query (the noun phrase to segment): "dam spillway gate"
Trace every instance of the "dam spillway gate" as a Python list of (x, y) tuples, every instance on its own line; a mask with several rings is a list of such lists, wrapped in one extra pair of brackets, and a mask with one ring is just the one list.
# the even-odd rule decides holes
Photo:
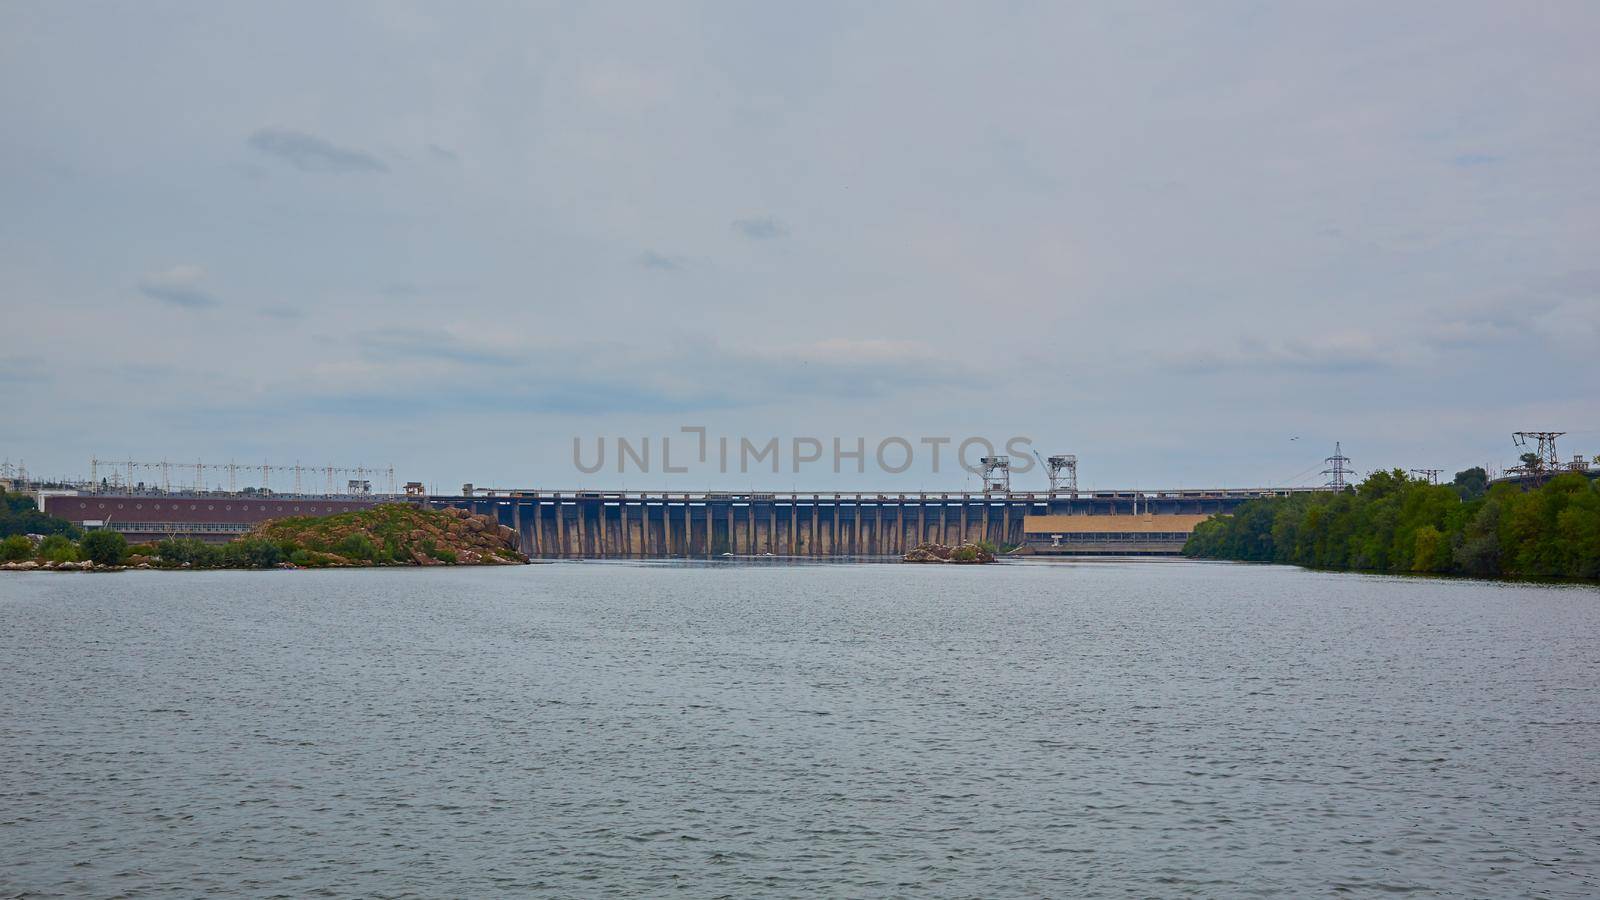
[(988, 494), (963, 492), (876, 493), (858, 492), (804, 492), (492, 491), (485, 495), (431, 496), (424, 502), (437, 507), (456, 507), (489, 516), (516, 532), (522, 550), (534, 558), (649, 559), (755, 556), (822, 558), (898, 556), (919, 544), (987, 541), (998, 547), (1018, 546), (1033, 554), (1174, 554), (1197, 522), (1213, 514), (1228, 513), (1249, 500), (1301, 490), (1262, 488), (1162, 491), (1097, 491)]

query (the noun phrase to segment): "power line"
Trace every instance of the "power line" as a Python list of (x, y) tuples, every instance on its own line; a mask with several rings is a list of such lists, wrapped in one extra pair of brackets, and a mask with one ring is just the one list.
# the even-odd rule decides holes
[[(91, 489), (100, 490), (102, 468), (108, 472), (107, 487), (132, 489), (137, 485), (137, 473), (148, 473), (152, 481), (159, 475), (159, 487), (164, 492), (172, 492), (172, 472), (175, 468), (184, 479), (192, 472), (192, 484), (197, 492), (204, 490), (207, 472), (228, 474), (228, 493), (238, 493), (240, 472), (260, 472), (259, 490), (270, 491), (270, 480), (273, 473), (293, 475), (294, 494), (304, 493), (306, 474), (321, 475), (326, 495), (356, 495), (372, 493), (372, 481), (378, 481), (391, 495), (395, 493), (396, 480), (393, 466), (377, 467), (363, 465), (351, 466), (331, 466), (275, 465), (265, 462), (258, 466), (242, 466), (232, 462), (225, 464), (205, 463), (198, 459), (193, 463), (173, 463), (169, 461), (108, 460), (91, 458)], [(341, 492), (338, 481), (341, 476), (347, 481)]]

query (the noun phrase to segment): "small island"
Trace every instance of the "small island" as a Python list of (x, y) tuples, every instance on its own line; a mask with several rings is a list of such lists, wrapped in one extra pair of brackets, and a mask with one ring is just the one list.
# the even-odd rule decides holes
[(388, 566), (519, 565), (530, 561), (519, 549), (515, 532), (488, 517), (457, 509), (432, 509), (412, 504), (396, 503), (336, 515), (292, 517), (265, 522), (227, 544), (209, 544), (194, 538), (177, 538), (130, 546), (121, 534), (107, 530), (90, 531), (77, 539), (69, 532), (52, 533), (38, 540), (15, 534), (0, 543), (0, 570), (95, 571), (128, 569), (194, 569), (343, 568)]
[(924, 543), (905, 553), (902, 562), (915, 563), (985, 564), (996, 562), (995, 548), (985, 542), (972, 543), (968, 542), (953, 547), (937, 543)]

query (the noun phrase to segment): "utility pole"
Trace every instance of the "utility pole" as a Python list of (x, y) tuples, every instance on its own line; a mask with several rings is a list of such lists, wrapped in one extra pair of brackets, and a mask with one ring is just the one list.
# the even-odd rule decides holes
[(1410, 474), (1418, 476), (1423, 479), (1434, 485), (1438, 484), (1438, 477), (1442, 470), (1440, 469), (1409, 469)]

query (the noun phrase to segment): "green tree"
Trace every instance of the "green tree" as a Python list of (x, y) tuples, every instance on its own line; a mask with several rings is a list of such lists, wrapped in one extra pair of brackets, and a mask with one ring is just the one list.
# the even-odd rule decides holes
[(1444, 571), (1449, 562), (1448, 552), (1441, 555), (1441, 550), (1448, 550), (1448, 544), (1439, 530), (1431, 526), (1424, 526), (1413, 531), (1412, 571), (1426, 573)]
[(1456, 473), (1452, 485), (1460, 497), (1464, 500), (1473, 500), (1483, 496), (1487, 490), (1488, 478), (1486, 471), (1481, 467), (1473, 467)]
[(1255, 501), (1241, 505), (1233, 515), (1217, 516), (1197, 527), (1183, 551), (1190, 556), (1246, 560), (1268, 559), (1317, 567), (1402, 572), (1445, 572), (1485, 577), (1506, 576), (1600, 578), (1600, 483), (1577, 473), (1560, 473), (1533, 491), (1510, 483), (1497, 484), (1480, 496), (1463, 500), (1488, 481), (1479, 470), (1466, 470), (1449, 486), (1436, 486), (1395, 471), (1373, 473), (1352, 492), (1339, 495), (1320, 493)]
[(75, 539), (81, 535), (80, 529), (63, 519), (45, 514), (38, 507), (34, 499), (29, 494), (9, 492), (0, 487), (0, 537), (31, 534), (45, 535), (60, 534)]
[(122, 533), (110, 530), (95, 530), (86, 535), (80, 543), (80, 551), (84, 557), (98, 565), (112, 566), (121, 564), (127, 553), (128, 542)]

